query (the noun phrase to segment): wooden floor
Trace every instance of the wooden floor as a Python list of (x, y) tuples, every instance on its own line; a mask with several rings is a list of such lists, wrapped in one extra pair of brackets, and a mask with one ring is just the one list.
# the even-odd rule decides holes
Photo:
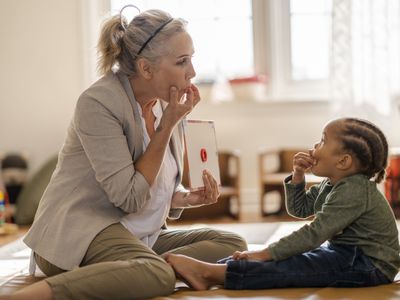
[[(260, 290), (250, 291), (233, 291), (217, 288), (207, 291), (194, 291), (187, 287), (184, 283), (178, 282), (176, 286), (176, 292), (168, 297), (159, 297), (153, 300), (183, 299), (192, 300), (211, 299), (215, 300), (238, 299), (247, 299), (258, 300), (262, 299), (279, 300), (297, 299), (308, 300), (337, 299), (360, 300), (375, 300), (379, 299), (390, 300), (400, 299), (400, 282), (378, 287), (350, 289), (320, 288), (303, 288)], [(207, 226), (213, 228), (236, 232), (246, 238), (251, 249), (257, 249), (264, 247), (265, 243), (271, 243), (303, 226), (308, 221), (298, 221), (288, 216), (277, 216), (263, 217), (249, 213), (241, 215), (240, 220), (233, 220), (227, 216), (215, 219), (199, 219), (195, 221), (171, 222), (170, 228), (189, 228)], [(14, 236), (0, 237), (0, 291), (0, 295), (7, 295), (44, 277), (33, 277), (28, 275), (28, 263), (30, 251), (23, 243), (21, 238), (26, 232), (27, 228), (23, 228)]]

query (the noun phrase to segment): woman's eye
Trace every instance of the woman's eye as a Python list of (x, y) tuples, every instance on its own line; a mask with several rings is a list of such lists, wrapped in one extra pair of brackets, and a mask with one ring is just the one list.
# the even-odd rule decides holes
[(178, 65), (182, 65), (186, 64), (188, 60), (187, 59), (183, 59), (183, 60), (178, 61)]
[(189, 63), (191, 59), (192, 58), (187, 57), (185, 58), (184, 58), (176, 63), (179, 65), (185, 65)]

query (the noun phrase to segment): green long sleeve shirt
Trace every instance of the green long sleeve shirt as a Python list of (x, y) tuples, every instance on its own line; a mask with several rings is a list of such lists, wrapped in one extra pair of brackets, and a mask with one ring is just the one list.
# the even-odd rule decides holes
[(314, 215), (313, 221), (268, 247), (273, 260), (280, 260), (315, 249), (326, 241), (335, 244), (355, 245), (360, 247), (365, 255), (369, 256), (376, 267), (390, 279), (393, 280), (399, 269), (400, 265), (398, 231), (393, 213), (386, 199), (377, 188), (376, 183), (369, 180), (366, 176), (358, 174), (344, 178), (332, 186), (327, 179), (307, 190), (305, 188), (305, 182), (297, 184), (290, 183), (292, 176), (287, 177), (284, 182), (286, 197), (286, 205), (289, 215), (300, 218), (306, 218)]

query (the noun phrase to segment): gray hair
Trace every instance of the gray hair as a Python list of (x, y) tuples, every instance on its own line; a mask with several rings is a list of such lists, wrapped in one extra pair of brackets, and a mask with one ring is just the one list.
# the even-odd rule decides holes
[[(113, 67), (117, 67), (119, 71), (128, 76), (132, 76), (136, 74), (136, 60), (140, 57), (146, 58), (152, 63), (156, 63), (160, 57), (166, 54), (168, 50), (164, 47), (164, 42), (171, 38), (175, 34), (179, 32), (185, 32), (187, 23), (185, 20), (178, 18), (173, 18), (167, 13), (161, 10), (147, 10), (134, 17), (132, 21), (128, 25), (125, 17), (118, 15), (113, 16), (106, 20), (102, 27), (100, 36), (97, 48), (99, 56), (98, 63), (99, 74), (103, 75), (110, 71)], [(171, 19), (173, 19), (161, 29), (148, 43), (138, 55), (138, 53), (146, 42), (156, 31), (161, 26)]]

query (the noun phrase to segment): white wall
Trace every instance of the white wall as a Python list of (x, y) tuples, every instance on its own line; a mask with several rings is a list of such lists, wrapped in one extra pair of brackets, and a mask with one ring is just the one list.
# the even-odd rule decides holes
[(35, 169), (51, 155), (57, 153), (63, 141), (68, 124), (72, 114), (75, 102), (82, 88), (81, 78), (80, 31), (79, 0), (42, 0), (38, 1), (22, 0), (0, 0), (0, 93), (0, 152), (13, 151), (22, 151), (28, 154), (31, 170)]
[[(82, 55), (82, 28), (80, 15), (83, 2), (76, 0), (0, 0), (0, 115), (0, 152), (12, 151), (23, 151), (29, 155), (31, 173), (60, 148), (78, 96), (83, 90), (85, 84), (83, 61), (88, 61)], [(257, 151), (263, 147), (278, 147), (285, 146), (308, 147), (320, 137), (322, 127), (334, 115), (327, 104), (319, 103), (246, 103), (242, 101), (220, 105), (212, 104), (204, 98), (192, 114), (192, 118), (214, 119), (216, 124), (218, 143), (220, 149), (236, 149), (241, 151), (241, 182), (245, 203), (256, 203), (258, 182)], [(383, 127), (393, 145), (400, 146), (399, 119), (397, 115), (391, 118), (373, 120)]]

